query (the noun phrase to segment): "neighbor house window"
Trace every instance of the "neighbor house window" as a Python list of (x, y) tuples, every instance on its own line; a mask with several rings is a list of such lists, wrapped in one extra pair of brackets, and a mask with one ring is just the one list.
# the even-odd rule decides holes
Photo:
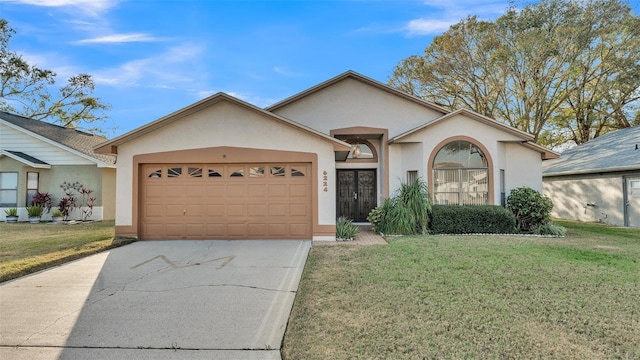
[(39, 173), (35, 172), (27, 172), (27, 191), (26, 206), (30, 206), (35, 196), (37, 195), (39, 187)]
[(18, 172), (0, 172), (0, 207), (17, 207), (17, 203), (18, 181)]
[(630, 182), (630, 186), (631, 190), (630, 195), (633, 197), (640, 197), (640, 181), (638, 180), (633, 180), (631, 181)]
[(458, 140), (444, 145), (436, 154), (433, 164), (433, 188), (434, 203), (439, 204), (468, 205), (483, 205), (488, 204), (489, 182), (489, 171), (487, 158), (480, 148), (468, 141)]

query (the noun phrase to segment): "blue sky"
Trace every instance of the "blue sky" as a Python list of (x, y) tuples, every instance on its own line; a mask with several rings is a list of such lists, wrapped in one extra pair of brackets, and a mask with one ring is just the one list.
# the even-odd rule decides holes
[[(387, 82), (396, 64), (408, 56), (421, 53), (434, 37), (468, 15), (477, 15), (484, 19), (495, 19), (508, 8), (508, 0), (338, 1), (264, 1), (90, 0), (0, 0), (0, 14), (17, 32), (10, 44), (11, 50), (16, 51), (31, 63), (58, 72), (58, 84), (63, 84), (68, 77), (80, 73), (91, 73), (97, 85), (95, 95), (113, 106), (108, 113), (110, 118), (103, 127), (116, 129), (107, 133), (110, 138), (124, 133), (220, 91), (225, 92), (261, 107), (267, 106), (351, 69), (381, 82)], [(636, 12), (640, 7), (639, 0), (631, 2)]]

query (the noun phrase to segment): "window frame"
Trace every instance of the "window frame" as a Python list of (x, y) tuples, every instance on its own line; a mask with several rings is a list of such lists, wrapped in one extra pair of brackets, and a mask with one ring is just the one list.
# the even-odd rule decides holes
[(419, 179), (419, 174), (418, 170), (408, 170), (406, 173), (406, 178), (407, 184), (411, 184), (415, 182), (415, 181)]
[[(443, 192), (436, 192), (436, 188), (435, 179), (437, 170), (458, 170), (458, 174), (462, 170), (472, 171), (483, 170), (486, 172), (486, 190), (473, 192), (463, 191), (465, 187), (461, 186), (458, 181), (457, 200), (457, 204), (460, 205), (466, 204), (463, 195), (467, 195), (471, 193), (479, 193), (483, 194), (484, 198), (483, 204), (488, 205), (493, 205), (495, 201), (494, 196), (494, 189), (493, 162), (490, 154), (486, 148), (476, 140), (472, 138), (464, 136), (453, 136), (442, 141), (434, 147), (429, 158), (428, 166), (429, 180), (429, 188), (434, 204), (437, 204), (437, 195)], [(475, 166), (471, 167), (447, 167), (435, 168), (435, 163), (439, 153), (447, 146), (454, 142), (460, 141), (466, 142), (476, 147), (482, 153), (487, 167), (479, 167)], [(476, 205), (477, 203), (472, 204)]]
[[(39, 176), (39, 172), (31, 172), (31, 171), (26, 173), (26, 206), (30, 206), (32, 201), (35, 196), (39, 191), (39, 183), (40, 185)], [(36, 186), (35, 188), (31, 188), (29, 184), (30, 178), (29, 180), (30, 174), (35, 174), (36, 176)]]
[[(368, 139), (354, 138), (344, 139), (345, 142), (349, 143), (352, 147), (347, 157), (346, 162), (361, 163), (377, 163), (379, 161), (377, 151), (375, 147)], [(350, 157), (353, 152), (355, 148), (358, 144), (362, 144), (367, 146), (372, 152), (372, 158), (354, 158)]]
[[(1, 203), (0, 201), (0, 207), (7, 207), (12, 208), (17, 207), (18, 201), (19, 178), (19, 172), (15, 171), (3, 171), (5, 172), (0, 172), (0, 193), (5, 192), (14, 192), (15, 194), (14, 199), (15, 197), (15, 202), (11, 203)], [(2, 187), (3, 185), (1, 180), (2, 178), (1, 174), (15, 174), (15, 188), (8, 188)], [(3, 198), (1, 197), (0, 197), (1, 200)]]

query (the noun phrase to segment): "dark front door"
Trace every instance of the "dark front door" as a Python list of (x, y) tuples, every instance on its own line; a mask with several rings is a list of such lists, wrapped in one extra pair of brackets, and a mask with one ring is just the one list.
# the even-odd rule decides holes
[(344, 217), (352, 220), (356, 222), (366, 222), (369, 212), (376, 207), (377, 203), (376, 186), (376, 170), (337, 170), (338, 179), (337, 212), (338, 217)]

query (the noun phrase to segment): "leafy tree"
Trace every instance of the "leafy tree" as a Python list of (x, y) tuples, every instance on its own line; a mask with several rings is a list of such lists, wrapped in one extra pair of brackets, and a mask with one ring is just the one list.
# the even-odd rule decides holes
[(569, 74), (563, 87), (568, 97), (559, 110), (551, 120), (551, 125), (557, 129), (557, 134), (561, 136), (556, 142), (571, 140), (579, 144), (612, 130), (628, 127), (634, 125), (634, 116), (640, 115), (637, 111), (636, 104), (640, 98), (640, 19), (629, 16), (629, 9), (620, 3), (611, 1), (604, 7), (593, 6), (583, 9), (582, 16), (572, 29), (583, 49), (568, 67)]
[[(15, 113), (38, 120), (48, 120), (66, 127), (75, 128), (83, 124), (92, 124), (106, 119), (104, 111), (109, 109), (110, 105), (104, 103), (98, 98), (91, 96), (96, 86), (90, 74), (80, 74), (73, 76), (67, 80), (67, 84), (60, 88), (58, 96), (52, 96), (49, 89), (55, 85), (56, 72), (40, 68), (36, 65), (31, 65), (17, 53), (9, 49), (9, 43), (15, 31), (5, 19), (0, 19), (0, 110)], [(100, 132), (100, 129), (94, 127), (88, 130)]]
[(592, 0), (579, 2), (559, 0), (544, 0), (519, 10), (511, 8), (494, 22), (480, 21), (475, 16), (464, 19), (439, 36), (426, 48), (423, 56), (412, 56), (400, 62), (395, 68), (389, 83), (398, 89), (453, 110), (462, 107), (470, 109), (532, 134), (540, 144), (554, 146), (571, 141), (579, 144), (612, 130), (637, 125), (640, 121), (638, 106), (640, 98), (640, 18), (632, 15), (630, 7), (619, 0)]

